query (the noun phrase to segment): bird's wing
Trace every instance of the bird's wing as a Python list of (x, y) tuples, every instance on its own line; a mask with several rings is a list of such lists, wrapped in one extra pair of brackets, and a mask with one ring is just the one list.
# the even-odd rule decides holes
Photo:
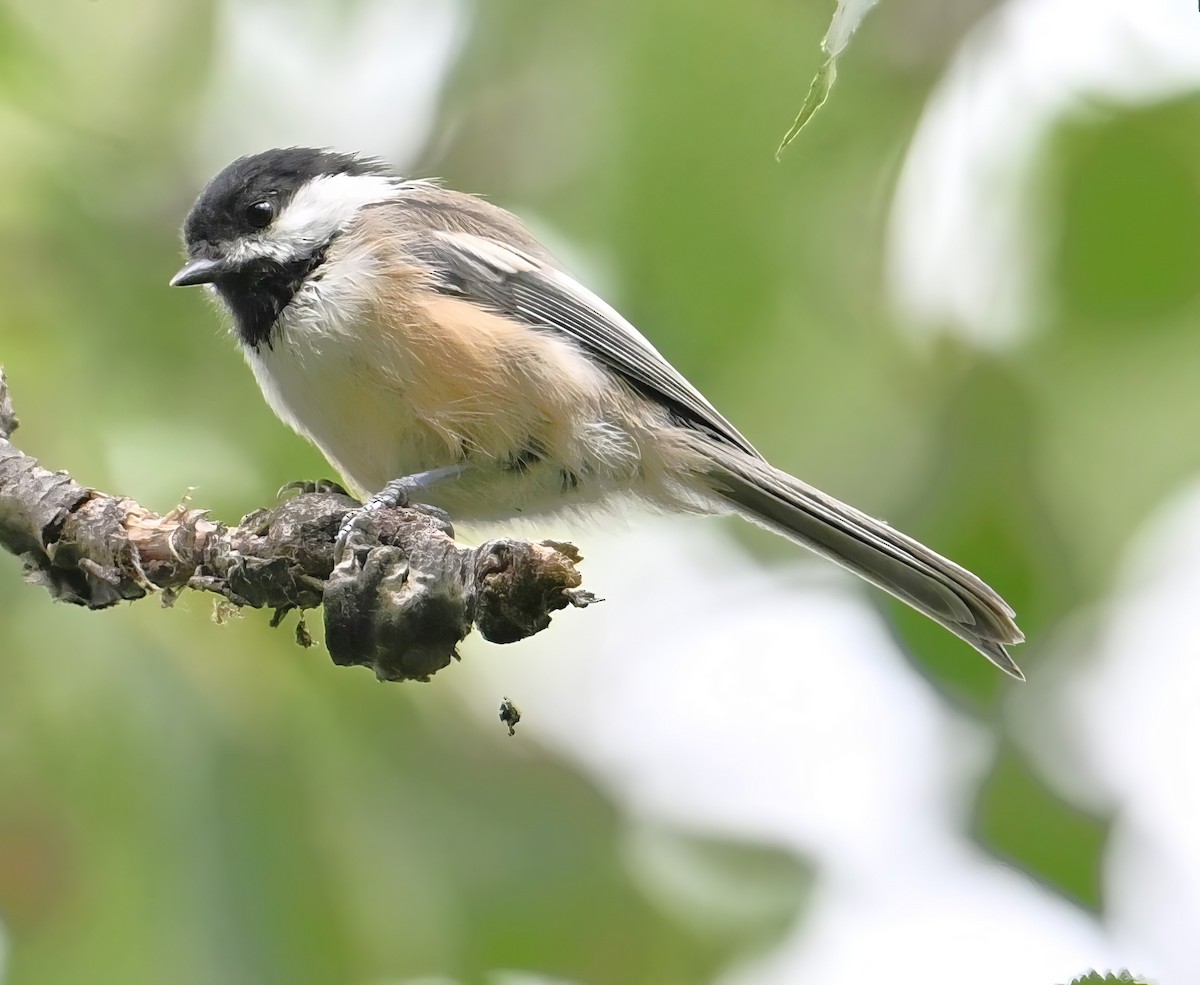
[(540, 330), (560, 333), (643, 394), (668, 407), (678, 422), (704, 431), (752, 456), (761, 457), (749, 442), (616, 310), (563, 271), (521, 250), (469, 232), (429, 230), (408, 245), (430, 268), (433, 288), (447, 295), (461, 298)]

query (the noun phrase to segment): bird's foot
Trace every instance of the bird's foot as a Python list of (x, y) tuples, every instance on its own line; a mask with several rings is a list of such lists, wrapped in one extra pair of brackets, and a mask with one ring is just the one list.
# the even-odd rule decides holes
[(430, 516), (446, 526), (452, 537), (453, 529), (449, 515), (438, 507), (413, 501), (413, 496), (443, 481), (456, 477), (462, 473), (467, 466), (456, 465), (423, 472), (391, 480), (380, 490), (359, 507), (348, 512), (343, 519), (336, 540), (334, 553), (335, 563), (340, 562), (349, 539), (354, 530), (369, 522), (372, 515), (386, 509), (410, 509)]

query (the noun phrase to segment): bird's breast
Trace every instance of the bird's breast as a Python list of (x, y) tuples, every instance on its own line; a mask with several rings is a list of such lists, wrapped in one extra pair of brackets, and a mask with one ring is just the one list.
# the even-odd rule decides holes
[(304, 286), (281, 316), (272, 344), (246, 349), (247, 358), (270, 405), (283, 420), (314, 442), (356, 491), (369, 495), (395, 478), (463, 462), (471, 466), (463, 475), (428, 493), (424, 499), (463, 520), (487, 520), (550, 511), (600, 500), (643, 482), (656, 440), (657, 413), (566, 340), (482, 309), (468, 301), (435, 295), (402, 270), (382, 275), (365, 263), (335, 266)]

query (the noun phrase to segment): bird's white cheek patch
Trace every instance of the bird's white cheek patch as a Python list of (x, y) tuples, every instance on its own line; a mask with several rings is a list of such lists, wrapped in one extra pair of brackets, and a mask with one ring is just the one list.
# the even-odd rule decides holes
[(339, 174), (318, 177), (299, 189), (264, 236), (264, 241), (298, 252), (314, 244), (322, 244), (344, 229), (364, 207), (383, 202), (395, 197), (399, 181), (388, 176)]
[(362, 208), (394, 199), (401, 181), (381, 175), (354, 175), (341, 174), (317, 177), (299, 189), (276, 220), (260, 234), (240, 240), (230, 245), (226, 256), (237, 264), (263, 259), (285, 262), (306, 257), (346, 228)]

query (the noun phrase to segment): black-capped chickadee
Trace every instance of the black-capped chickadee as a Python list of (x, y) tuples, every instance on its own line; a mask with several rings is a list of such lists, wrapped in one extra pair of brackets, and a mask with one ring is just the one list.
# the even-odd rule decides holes
[(288, 147), (241, 158), (221, 171), (200, 194), (183, 227), (188, 261), (170, 282), (178, 286), (208, 284), (232, 314), (236, 336), (269, 404), (284, 421), (314, 443), (356, 491), (372, 495), (402, 479), (420, 502), (443, 509), (456, 521), (486, 521), (591, 508), (629, 497), (666, 511), (740, 514), (835, 561), (946, 627), (1015, 678), (1023, 676), (1004, 648), (1023, 640), (1009, 605), (979, 578), (914, 540), (774, 467), (619, 313), (565, 272), (512, 214), (486, 202), (423, 180), (404, 180), (377, 160), (325, 150)]

